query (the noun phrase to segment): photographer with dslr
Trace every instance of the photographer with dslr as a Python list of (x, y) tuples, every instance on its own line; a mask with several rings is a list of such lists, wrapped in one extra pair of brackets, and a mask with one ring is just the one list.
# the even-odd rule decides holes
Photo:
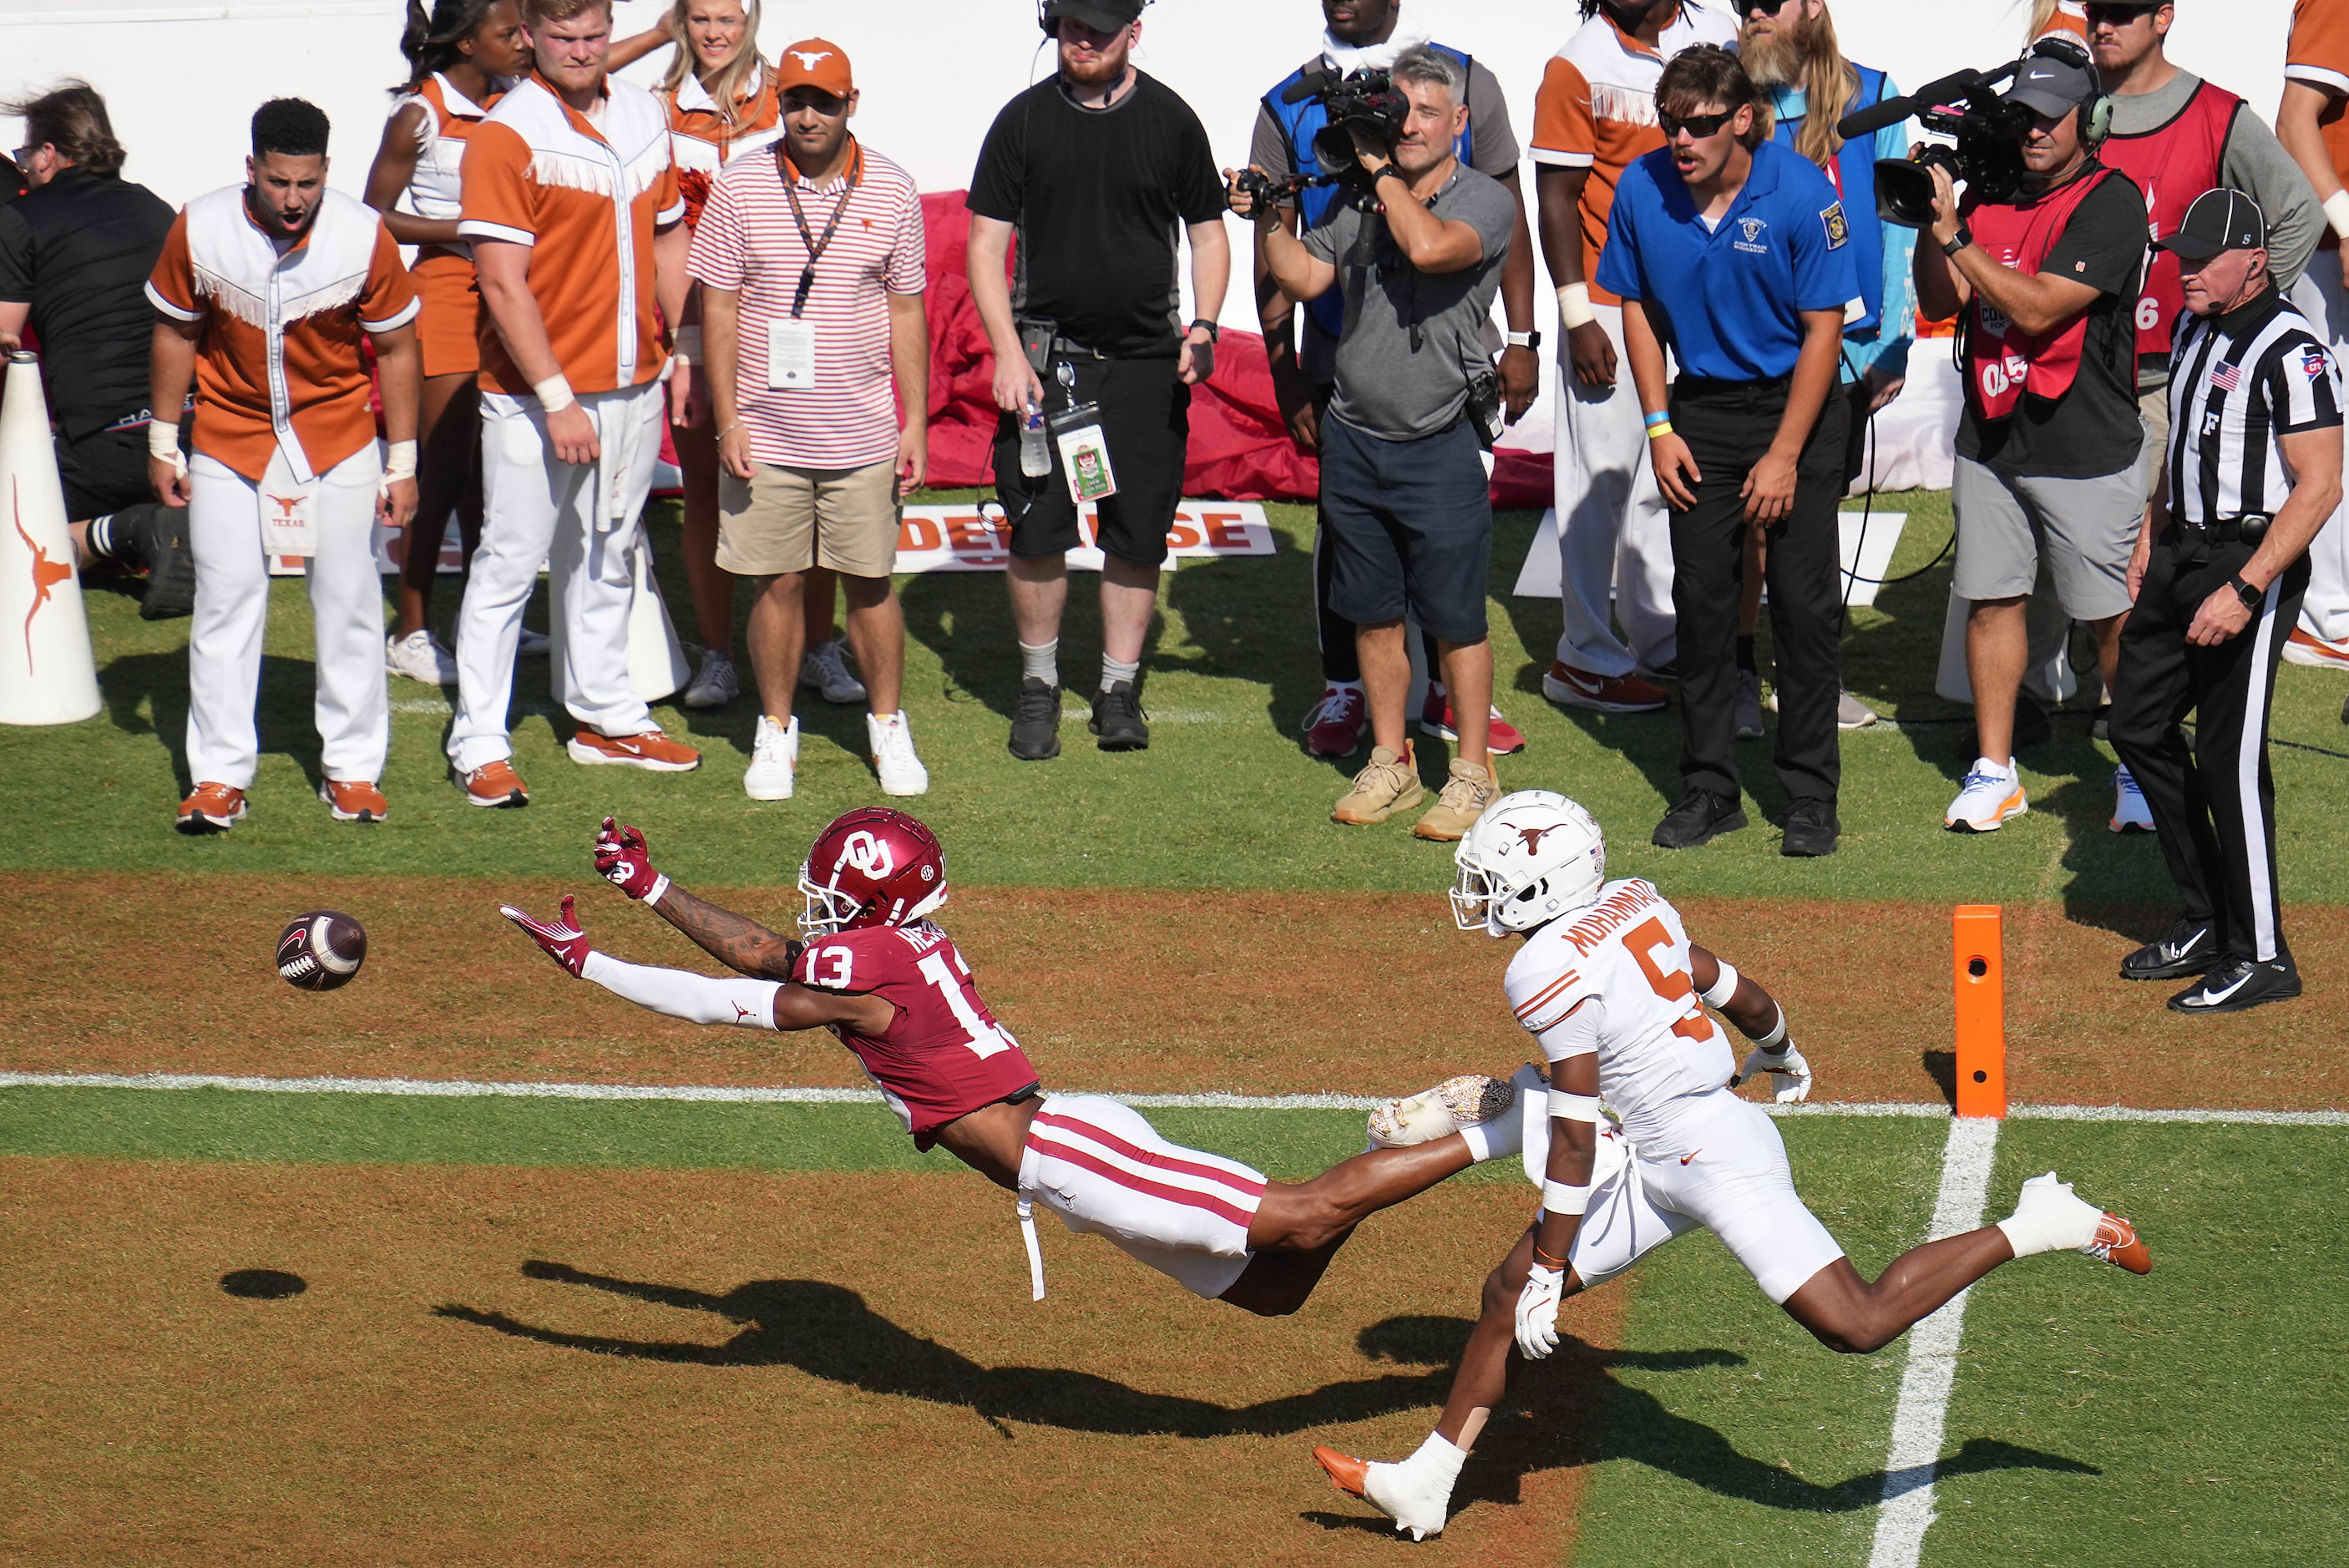
[[(1967, 666), (1974, 698), (1979, 754), (1944, 819), (1950, 831), (1989, 832), (2028, 808), (2013, 757), (2014, 713), (2027, 659), (2026, 608), (2044, 552), (2064, 614), (2095, 628), (2105, 689), (2112, 690), (2120, 629), (2130, 604), (2126, 575), (2146, 499), (2137, 464), (2144, 438), (2137, 406), (2135, 307), (2147, 245), (2147, 207), (2136, 185), (2095, 158), (2112, 109), (2085, 52), (2067, 39), (2044, 40), (2015, 67), (2011, 88), (1996, 100), (1978, 92), (1971, 120), (2013, 120), (2019, 174), (2003, 164), (2006, 143), (1969, 148), (1970, 129), (1961, 129), (1957, 159), (1969, 171), (1965, 198), (1956, 195), (1947, 152), (1920, 150), (1934, 194), (1915, 259), (1919, 304), (1929, 318), (1962, 312), (1964, 407), (1957, 435), (1952, 503), (1956, 522), (1955, 593), (1971, 603), (1966, 630)], [(1913, 182), (1879, 181), (1897, 205)]]
[(1254, 220), (1268, 273), (1290, 300), (1307, 303), (1338, 288), (1345, 306), (1334, 358), (1334, 391), (1321, 428), (1320, 502), (1334, 558), (1330, 606), (1353, 624), (1375, 744), (1371, 759), (1332, 812), (1334, 821), (1368, 826), (1417, 804), (1423, 795), (1405, 727), (1410, 670), (1403, 625), (1405, 608), (1436, 638), (1459, 740), (1440, 799), (1415, 825), (1419, 838), (1458, 841), (1499, 792), (1487, 751), (1493, 662), (1485, 619), (1492, 521), (1483, 450), (1499, 430), (1499, 387), (1481, 338), (1517, 222), (1515, 201), (1498, 182), (1460, 163), (1454, 147), (1466, 121), (1466, 73), (1452, 56), (1423, 46), (1405, 50), (1390, 67), (1392, 86), (1409, 103), (1402, 125), (1386, 139), (1350, 122), (1358, 170), (1349, 175), (1349, 197), (1299, 238), (1289, 233), (1262, 191), (1262, 170), (1231, 180), (1232, 210)]
[[(1837, 505), (1842, 490), (1849, 402), (1835, 394), (1844, 315), (1861, 295), (1848, 220), (1826, 174), (1797, 151), (1772, 141), (1758, 90), (1733, 53), (1700, 45), (1676, 55), (1659, 77), (1654, 99), (1666, 144), (1630, 164), (1619, 184), (1595, 284), (1625, 301), (1622, 328), (1657, 482), (1670, 510), (1682, 700), (1683, 795), (1651, 834), (1659, 848), (1688, 849), (1744, 826), (1735, 742), (1737, 607), (1749, 529), (1768, 532), (1765, 573), (1781, 686), (1775, 765), (1789, 800), (1780, 852), (1795, 858), (1833, 853), (1839, 835)], [(1666, 349), (1681, 370), (1667, 390)]]

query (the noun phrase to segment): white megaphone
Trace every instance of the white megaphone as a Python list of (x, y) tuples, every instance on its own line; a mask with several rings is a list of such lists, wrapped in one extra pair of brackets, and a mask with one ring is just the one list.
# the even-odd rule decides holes
[(0, 723), (31, 726), (79, 722), (99, 712), (101, 702), (36, 356), (21, 350), (10, 353), (0, 414)]
[(693, 675), (652, 572), (650, 542), (640, 524), (633, 553), (634, 585), (627, 624), (627, 666), (630, 685), (636, 695), (647, 703), (660, 702), (686, 686)]

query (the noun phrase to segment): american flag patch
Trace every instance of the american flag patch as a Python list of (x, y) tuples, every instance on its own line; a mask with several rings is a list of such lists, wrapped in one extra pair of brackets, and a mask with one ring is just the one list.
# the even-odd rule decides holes
[(2240, 378), (2240, 369), (2236, 365), (2222, 361), (2215, 366), (2209, 377), (2212, 385), (2220, 390), (2232, 391), (2237, 387)]

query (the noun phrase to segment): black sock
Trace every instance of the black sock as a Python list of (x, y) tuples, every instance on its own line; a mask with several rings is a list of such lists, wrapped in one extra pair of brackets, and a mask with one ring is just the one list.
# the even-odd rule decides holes
[(1755, 647), (1756, 638), (1754, 634), (1740, 634), (1735, 640), (1735, 658), (1736, 667), (1740, 673), (1758, 673)]

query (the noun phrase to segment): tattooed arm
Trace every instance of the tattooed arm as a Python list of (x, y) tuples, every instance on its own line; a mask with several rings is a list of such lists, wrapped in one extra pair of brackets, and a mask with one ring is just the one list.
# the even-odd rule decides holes
[(698, 899), (671, 882), (652, 904), (660, 916), (712, 956), (742, 975), (761, 979), (789, 981), (802, 944), (756, 922)]

